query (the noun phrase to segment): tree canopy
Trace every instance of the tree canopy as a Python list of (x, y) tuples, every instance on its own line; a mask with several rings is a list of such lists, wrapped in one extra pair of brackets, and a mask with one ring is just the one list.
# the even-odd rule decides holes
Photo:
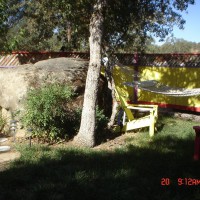
[[(2, 50), (9, 47), (10, 50), (26, 50), (30, 51), (41, 50), (60, 50), (61, 46), (65, 50), (89, 50), (89, 42), (88, 44), (90, 18), (92, 13), (95, 0), (79, 0), (75, 1), (71, 0), (63, 0), (59, 1), (55, 0), (50, 1), (46, 0), (41, 1), (31, 0), (3, 0), (0, 7), (1, 11), (0, 19), (6, 27), (7, 32), (0, 32), (5, 38), (0, 40), (3, 43)], [(159, 37), (161, 40), (171, 33), (174, 24), (183, 29), (184, 21), (181, 16), (180, 11), (186, 10), (189, 4), (193, 4), (195, 0), (175, 0), (171, 1), (167, 0), (160, 0), (156, 1), (152, 0), (107, 0), (103, 13), (104, 17), (104, 23), (103, 44), (105, 48), (109, 47), (118, 51), (133, 51), (144, 50), (147, 39), (153, 35)]]

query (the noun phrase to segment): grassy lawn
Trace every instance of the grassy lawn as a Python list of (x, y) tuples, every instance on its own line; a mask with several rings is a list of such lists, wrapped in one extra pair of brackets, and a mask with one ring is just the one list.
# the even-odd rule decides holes
[[(0, 199), (5, 200), (11, 200), (15, 199), (20, 200), (44, 200), (48, 199), (63, 200), (72, 200), (81, 199), (96, 200), (100, 199), (105, 200), (146, 200), (150, 199), (155, 200), (189, 200), (200, 199), (200, 183), (197, 185), (187, 185), (186, 182), (190, 178), (200, 180), (200, 162), (193, 161), (194, 139), (194, 134), (193, 125), (198, 125), (198, 123), (170, 118), (164, 117), (160, 121), (158, 129), (158, 133), (155, 137), (150, 139), (147, 132), (135, 133), (136, 136), (126, 138), (127, 145), (114, 151), (98, 151), (93, 149), (53, 148), (41, 146), (34, 146), (30, 148), (26, 145), (18, 147), (22, 155), (20, 159), (11, 164), (11, 168), (0, 173)], [(179, 185), (182, 178), (185, 185)], [(165, 183), (170, 185), (161, 185)]]

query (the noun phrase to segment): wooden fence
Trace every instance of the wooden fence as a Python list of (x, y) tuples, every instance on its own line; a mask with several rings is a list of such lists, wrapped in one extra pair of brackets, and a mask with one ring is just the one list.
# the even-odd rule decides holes
[[(199, 68), (200, 66), (200, 54), (132, 54), (120, 53), (122, 54), (116, 53), (118, 54), (115, 54), (119, 62), (125, 65), (132, 66), (143, 66), (172, 67), (195, 67)], [(80, 58), (85, 59), (89, 59), (89, 53), (87, 52), (13, 52), (9, 54), (1, 53), (0, 56), (0, 65), (1, 67), (5, 67), (16, 66), (24, 64), (35, 63), (41, 60), (50, 59), (48, 58), (69, 57)]]
[[(116, 54), (116, 57), (120, 63), (132, 69), (133, 74), (129, 76), (128, 81), (133, 81), (138, 79), (143, 80), (156, 80), (162, 84), (168, 85), (173, 87), (186, 88), (200, 88), (200, 54)], [(171, 97), (159, 94), (152, 93), (145, 91), (133, 89), (129, 88), (130, 94), (134, 102), (151, 104), (157, 104), (161, 107), (167, 107), (198, 112), (200, 113), (200, 96), (176, 98), (177, 97)], [(36, 63), (37, 61), (44, 60), (50, 58), (67, 57), (80, 58), (89, 60), (89, 53), (79, 52), (14, 52), (11, 54), (1, 54), (0, 59), (0, 67), (12, 67), (17, 66), (23, 64)], [(139, 73), (139, 78), (132, 75), (138, 75)]]
[(89, 53), (75, 52), (14, 52), (10, 54), (3, 54), (3, 52), (0, 56), (0, 67), (11, 67), (25, 64), (29, 64), (31, 63), (33, 64), (39, 61), (51, 58), (66, 57), (80, 58), (85, 59), (89, 59)]

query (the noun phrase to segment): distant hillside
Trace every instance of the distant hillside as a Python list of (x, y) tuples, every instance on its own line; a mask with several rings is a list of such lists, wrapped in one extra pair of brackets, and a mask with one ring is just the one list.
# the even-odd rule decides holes
[(148, 45), (146, 51), (148, 53), (200, 53), (200, 41), (199, 43), (187, 41), (183, 39), (180, 39), (174, 38), (172, 39), (168, 39), (164, 44), (160, 46), (155, 44), (156, 43)]

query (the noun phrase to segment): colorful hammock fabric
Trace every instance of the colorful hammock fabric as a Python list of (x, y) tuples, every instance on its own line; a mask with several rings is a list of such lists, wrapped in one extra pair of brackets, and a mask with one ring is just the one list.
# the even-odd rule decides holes
[(139, 81), (129, 82), (125, 82), (124, 85), (131, 87), (138, 86), (140, 89), (151, 92), (165, 95), (177, 97), (192, 96), (196, 96), (200, 95), (200, 88), (187, 89), (183, 88), (170, 87), (170, 86), (160, 84), (160, 83), (155, 80), (149, 80), (145, 81)]

